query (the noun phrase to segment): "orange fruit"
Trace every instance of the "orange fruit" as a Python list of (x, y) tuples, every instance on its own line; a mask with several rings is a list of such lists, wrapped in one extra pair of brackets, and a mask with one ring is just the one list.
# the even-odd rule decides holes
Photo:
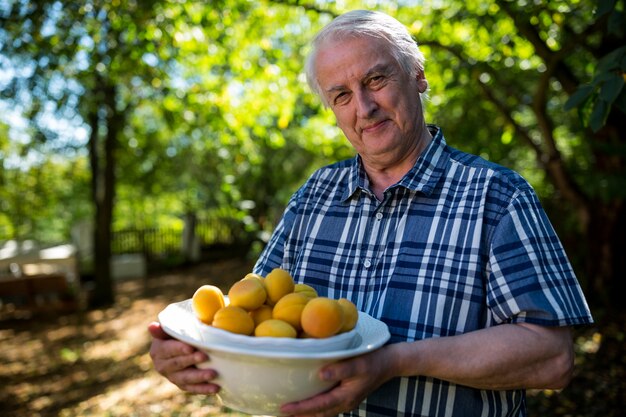
[(295, 285), (293, 279), (287, 270), (279, 268), (274, 268), (265, 278), (264, 283), (267, 294), (267, 304), (272, 305), (276, 304), (280, 298), (281, 298), (285, 295), (293, 292)]
[(276, 319), (271, 319), (262, 322), (255, 328), (254, 335), (257, 337), (274, 337), (297, 338), (297, 331), (288, 323), (284, 321)]
[(245, 335), (251, 335), (254, 331), (255, 326), (253, 320), (250, 316), (247, 311), (240, 307), (234, 306), (226, 306), (217, 311), (214, 316), (212, 324), (213, 326), (233, 333)]
[(265, 304), (254, 310), (249, 312), (249, 313), (253, 320), (256, 327), (262, 322), (267, 320), (272, 319), (272, 312), (273, 310), (271, 306)]
[(211, 285), (203, 285), (197, 289), (192, 297), (192, 309), (199, 320), (206, 324), (211, 324), (215, 313), (225, 305), (224, 297), (222, 291), (218, 287)]
[(301, 318), (302, 312), (309, 299), (307, 296), (300, 293), (291, 293), (280, 298), (273, 308), (272, 318), (282, 320), (288, 323), (297, 330), (301, 330)]
[(300, 284), (295, 284), (294, 291), (294, 293), (300, 293), (310, 298), (314, 298), (318, 297), (318, 294), (316, 290), (312, 287), (306, 284), (298, 283)]
[(230, 305), (241, 307), (249, 311), (254, 310), (258, 308), (265, 303), (267, 295), (265, 288), (261, 281), (256, 279), (243, 279), (233, 284), (229, 290), (228, 295), (230, 301)]
[(243, 280), (251, 279), (255, 279), (260, 281), (263, 282), (264, 280), (264, 279), (261, 275), (254, 273), (249, 273), (244, 276)]
[(302, 330), (308, 335), (315, 338), (324, 338), (332, 336), (338, 333), (341, 329), (343, 325), (343, 309), (337, 301), (326, 297), (317, 297), (309, 301), (305, 306), (302, 312), (301, 319)]
[(345, 298), (341, 298), (336, 302), (342, 307), (344, 320), (343, 325), (340, 331), (341, 333), (350, 331), (356, 326), (358, 319), (358, 310), (355, 305), (349, 300)]

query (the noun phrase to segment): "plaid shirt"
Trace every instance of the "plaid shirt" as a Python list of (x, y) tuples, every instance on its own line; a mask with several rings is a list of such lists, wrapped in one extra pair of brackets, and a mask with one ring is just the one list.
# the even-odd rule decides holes
[[(531, 323), (549, 326), (565, 326), (592, 322), (591, 314), (565, 253), (531, 186), (515, 172), (447, 146), (440, 129), (431, 126), (434, 139), (409, 172), (396, 184), (385, 191), (383, 201), (378, 201), (370, 190), (359, 156), (318, 170), (292, 197), (281, 220), (253, 270), (263, 275), (280, 266), (288, 270), (296, 281), (313, 285), (322, 296), (350, 299), (363, 311), (387, 323), (392, 336), (390, 343), (456, 335), (504, 323)], [(422, 376), (394, 379), (381, 387), (348, 416), (526, 416), (524, 390), (498, 391), (480, 390)]]

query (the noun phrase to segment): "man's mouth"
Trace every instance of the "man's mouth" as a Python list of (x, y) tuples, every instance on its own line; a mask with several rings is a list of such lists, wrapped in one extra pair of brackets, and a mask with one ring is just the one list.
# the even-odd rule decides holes
[(372, 133), (378, 130), (385, 124), (387, 120), (385, 119), (384, 119), (367, 125), (362, 128), (362, 133)]

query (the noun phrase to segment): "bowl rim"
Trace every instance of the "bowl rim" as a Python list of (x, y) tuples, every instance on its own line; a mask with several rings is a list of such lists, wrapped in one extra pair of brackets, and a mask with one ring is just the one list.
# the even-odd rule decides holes
[[(359, 310), (359, 318), (356, 326), (353, 330), (356, 334), (348, 348), (321, 352), (312, 352), (259, 349), (259, 350), (222, 343), (200, 340), (197, 336), (199, 332), (198, 323), (200, 323), (190, 309), (191, 298), (183, 301), (170, 304), (158, 314), (158, 318), (164, 331), (172, 337), (204, 351), (214, 351), (240, 354), (250, 356), (270, 358), (301, 359), (340, 359), (360, 355), (379, 348), (385, 344), (390, 338), (389, 329), (385, 323)], [(304, 342), (308, 341), (314, 343), (314, 339), (298, 339)]]
[[(348, 347), (353, 344), (352, 340), (356, 337), (357, 333), (356, 327), (350, 331), (334, 335), (330, 337), (318, 339), (312, 338), (290, 338), (268, 337), (250, 336), (234, 333), (208, 325), (200, 321), (196, 318), (200, 330), (211, 333), (213, 336), (220, 337), (224, 339), (223, 343), (216, 341), (216, 343), (223, 344), (232, 344), (241, 343), (241, 346), (247, 346), (252, 337), (255, 341), (255, 348), (262, 349), (281, 350), (281, 346), (271, 346), (278, 344), (283, 344), (283, 349), (288, 349), (309, 348), (313, 347), (317, 343), (324, 341), (328, 343), (340, 343), (348, 338)], [(322, 350), (327, 347), (321, 346)]]

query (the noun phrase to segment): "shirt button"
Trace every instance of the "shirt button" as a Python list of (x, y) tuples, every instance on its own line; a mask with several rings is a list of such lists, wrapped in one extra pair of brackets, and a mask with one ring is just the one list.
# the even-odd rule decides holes
[(375, 216), (377, 220), (381, 220), (383, 218), (383, 214), (379, 212), (375, 214), (377, 215)]
[(364, 262), (364, 266), (365, 268), (369, 268), (371, 265), (371, 261), (368, 259), (367, 258)]

